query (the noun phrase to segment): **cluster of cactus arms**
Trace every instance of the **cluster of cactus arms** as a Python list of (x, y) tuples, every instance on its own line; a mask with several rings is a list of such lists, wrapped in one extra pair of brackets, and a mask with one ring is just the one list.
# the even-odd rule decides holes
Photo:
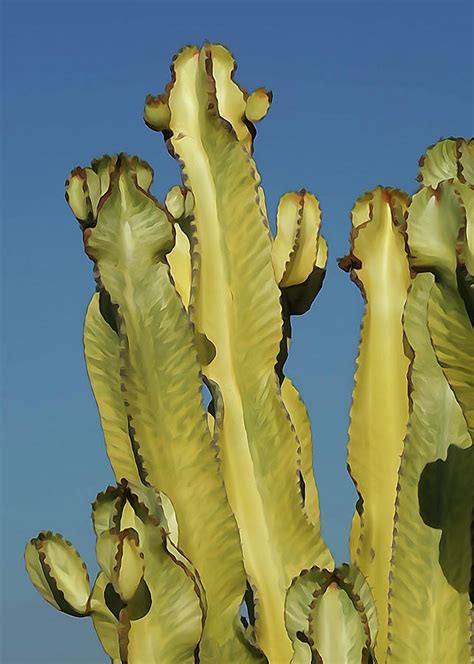
[[(49, 603), (72, 616), (91, 616), (103, 647), (113, 663), (146, 664), (264, 664), (468, 664), (471, 660), (471, 531), (474, 491), (474, 140), (454, 139), (438, 141), (420, 161), (420, 189), (414, 196), (380, 186), (363, 195), (353, 207), (350, 253), (338, 262), (362, 291), (365, 303), (349, 428), (348, 465), (359, 496), (350, 533), (350, 564), (336, 565), (321, 535), (318, 496), (313, 474), (311, 430), (307, 411), (285, 368), (291, 334), (291, 317), (307, 312), (323, 283), (327, 257), (318, 199), (305, 190), (283, 194), (278, 205), (275, 238), (271, 232), (260, 177), (252, 156), (255, 127), (270, 107), (271, 94), (262, 87), (249, 94), (234, 81), (235, 61), (222, 45), (183, 48), (173, 59), (171, 82), (164, 95), (146, 97), (145, 123), (164, 135), (169, 150), (181, 165), (184, 185), (171, 188), (163, 205), (149, 192), (154, 172), (141, 158), (122, 155), (100, 158), (87, 167), (74, 169), (66, 183), (67, 200), (82, 229), (86, 253), (93, 262), (97, 287), (87, 311), (84, 332), (85, 359), (117, 485), (98, 495), (92, 513), (100, 571), (91, 590), (85, 565), (72, 545), (59, 535), (44, 531), (26, 546), (26, 565), (32, 581)], [(206, 407), (203, 386), (212, 396)]]

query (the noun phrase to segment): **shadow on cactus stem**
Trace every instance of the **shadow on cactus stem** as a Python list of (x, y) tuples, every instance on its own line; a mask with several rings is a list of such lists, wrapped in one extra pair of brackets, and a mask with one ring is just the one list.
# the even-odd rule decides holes
[[(432, 528), (442, 530), (439, 545), (439, 564), (448, 583), (459, 593), (467, 593), (471, 580), (469, 565), (469, 550), (471, 539), (472, 508), (467, 500), (463, 500), (465, 495), (474, 494), (472, 486), (474, 475), (474, 446), (463, 449), (450, 444), (446, 459), (432, 462), (426, 465), (421, 474), (418, 487), (419, 504), (420, 514), (425, 524)], [(463, 553), (466, 557), (465, 564), (453, 564)]]

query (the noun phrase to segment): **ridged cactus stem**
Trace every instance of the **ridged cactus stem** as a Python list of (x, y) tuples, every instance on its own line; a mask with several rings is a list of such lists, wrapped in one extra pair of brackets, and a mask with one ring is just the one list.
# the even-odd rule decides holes
[[(94, 260), (99, 287), (110, 297), (112, 322), (116, 329), (115, 336), (107, 334), (107, 342), (120, 372), (96, 383), (96, 398), (105, 415), (107, 403), (113, 398), (116, 416), (104, 429), (110, 454), (114, 457), (118, 473), (124, 460), (123, 454), (117, 457), (115, 431), (124, 439), (126, 432), (139, 477), (161, 491), (170, 499), (176, 513), (179, 544), (194, 563), (206, 588), (207, 614), (201, 646), (201, 661), (212, 660), (221, 652), (253, 658), (237, 637), (235, 624), (245, 588), (245, 580), (237, 527), (226, 498), (218, 463), (202, 405), (200, 372), (190, 323), (170, 277), (166, 256), (173, 246), (174, 237), (172, 221), (165, 210), (147, 191), (153, 177), (151, 170), (145, 162), (122, 155), (117, 158), (105, 158), (92, 164), (92, 173), (107, 173), (107, 191), (97, 208), (97, 217), (83, 230), (87, 254)], [(104, 327), (109, 323), (96, 315), (94, 323), (95, 338), (105, 340)], [(74, 210), (77, 206), (71, 191), (75, 177), (85, 177), (79, 172), (70, 178), (69, 201)], [(89, 354), (90, 373), (97, 374), (96, 358)], [(84, 195), (94, 200), (92, 189), (87, 187)], [(133, 464), (129, 455), (124, 472)], [(213, 519), (208, 518), (211, 504)]]
[(387, 601), (398, 472), (408, 418), (409, 404), (407, 377), (409, 361), (405, 354), (403, 324), (403, 313), (410, 284), (410, 272), (405, 248), (404, 221), (407, 199), (401, 192), (378, 188), (359, 199), (353, 209), (352, 215), (353, 227), (351, 248), (352, 260), (352, 277), (362, 292), (367, 305), (361, 327), (361, 340), (357, 365), (349, 431), (348, 464), (363, 505), (362, 516), (355, 514), (351, 535), (351, 558), (366, 577), (373, 591), (379, 619), (379, 628), (376, 646), (377, 659), (383, 662), (387, 646)]
[(289, 662), (293, 653), (284, 622), (284, 598), (292, 578), (311, 564), (330, 565), (331, 559), (318, 533), (303, 510), (298, 477), (298, 439), (282, 400), (275, 368), (280, 347), (283, 323), (279, 289), (272, 263), (272, 242), (260, 188), (260, 179), (249, 150), (251, 134), (239, 118), (238, 108), (245, 109), (245, 97), (232, 80), (233, 61), (224, 49), (210, 45), (200, 50), (191, 46), (180, 52), (173, 63), (173, 80), (168, 90), (170, 147), (183, 166), (184, 183), (195, 198), (192, 223), (193, 275), (190, 314), (197, 334), (212, 350), (202, 369), (222, 406), (222, 417), (216, 432), (227, 495), (239, 527), (246, 571), (254, 591), (256, 604), (256, 638), (266, 656), (272, 661)]

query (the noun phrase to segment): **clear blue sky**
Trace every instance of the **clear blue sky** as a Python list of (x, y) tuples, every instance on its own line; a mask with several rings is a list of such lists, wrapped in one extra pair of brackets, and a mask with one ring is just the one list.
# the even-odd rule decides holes
[(149, 131), (141, 120), (144, 94), (161, 92), (168, 80), (171, 56), (184, 44), (218, 40), (232, 49), (239, 63), (238, 81), (250, 90), (262, 84), (274, 90), (273, 108), (258, 129), (256, 156), (272, 215), (281, 192), (306, 187), (320, 198), (330, 255), (326, 284), (311, 312), (294, 323), (293, 344), (287, 370), (300, 388), (310, 412), (315, 436), (315, 459), (325, 536), (339, 562), (347, 559), (347, 538), (355, 498), (345, 467), (345, 444), (362, 302), (358, 290), (336, 266), (336, 258), (347, 253), (350, 209), (356, 197), (379, 183), (415, 191), (418, 156), (441, 136), (473, 134), (473, 89), (472, 16), (469, 3), (424, 1), (396, 2), (231, 3), (64, 2), (6, 2), (3, 7), (3, 66), (2, 287), (3, 491), (2, 564), (4, 604), (1, 664), (99, 664), (106, 661), (89, 620), (78, 620), (60, 614), (45, 604), (27, 579), (22, 560), (24, 543), (41, 529), (59, 531), (74, 542), (95, 576), (94, 540), (90, 518), (90, 501), (113, 479), (106, 456), (95, 405), (84, 368), (81, 340), (84, 311), (94, 288), (91, 264), (83, 253), (79, 229), (64, 201), (63, 185), (70, 169), (104, 153), (122, 151), (141, 155), (156, 168), (155, 193), (159, 196), (179, 180), (178, 168), (167, 153), (160, 136)]

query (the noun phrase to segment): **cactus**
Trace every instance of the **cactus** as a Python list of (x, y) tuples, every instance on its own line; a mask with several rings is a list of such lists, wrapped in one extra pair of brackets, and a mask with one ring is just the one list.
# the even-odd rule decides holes
[(72, 615), (91, 616), (98, 635), (105, 650), (113, 662), (134, 661), (194, 662), (194, 653), (201, 638), (206, 611), (204, 594), (197, 573), (190, 562), (173, 542), (174, 537), (159, 495), (150, 488), (133, 485), (124, 481), (115, 488), (110, 487), (95, 500), (92, 515), (97, 539), (96, 554), (101, 569), (91, 592), (84, 564), (70, 543), (49, 532), (42, 533), (27, 545), (26, 560), (33, 581), (46, 600), (61, 610)]
[(472, 441), (472, 410), (474, 403), (474, 336), (465, 303), (458, 288), (457, 274), (468, 274), (473, 195), (472, 156), (473, 142), (451, 139), (434, 145), (420, 162), (422, 188), (410, 199), (400, 192), (379, 187), (359, 198), (352, 212), (353, 228), (350, 255), (342, 261), (342, 267), (351, 270), (351, 277), (361, 289), (367, 304), (362, 326), (349, 433), (348, 462), (360, 498), (351, 529), (351, 560), (363, 573), (373, 591), (379, 626), (375, 652), (377, 661), (395, 663), (424, 661), (470, 662), (470, 613), (469, 578), (472, 561), (470, 530), (474, 497)]
[[(473, 239), (473, 143), (453, 138), (431, 147), (421, 165), (421, 190), (411, 198), (398, 190), (379, 187), (361, 197), (354, 206), (350, 254), (339, 262), (361, 289), (366, 302), (349, 429), (348, 462), (359, 496), (350, 537), (351, 563), (336, 567), (321, 535), (318, 495), (313, 475), (311, 429), (306, 407), (285, 369), (291, 336), (291, 317), (307, 312), (323, 284), (327, 258), (318, 199), (305, 190), (283, 194), (278, 205), (276, 237), (272, 238), (261, 180), (252, 156), (255, 125), (268, 111), (273, 95), (261, 87), (249, 94), (234, 81), (235, 61), (224, 46), (207, 44), (203, 48), (185, 47), (173, 60), (171, 81), (164, 94), (146, 97), (145, 124), (164, 135), (169, 150), (182, 166), (184, 184), (170, 188), (163, 205), (150, 192), (154, 172), (142, 159), (123, 154), (103, 157), (72, 171), (66, 183), (66, 198), (82, 229), (86, 253), (93, 262), (97, 289), (88, 307), (84, 329), (85, 359), (117, 485), (98, 495), (92, 509), (100, 571), (91, 592), (84, 564), (70, 543), (47, 531), (26, 545), (26, 566), (35, 586), (54, 607), (73, 616), (91, 616), (104, 650), (114, 663), (246, 662), (347, 664), (434, 661), (469, 662), (469, 586), (474, 422), (472, 309)], [(201, 395), (204, 384), (212, 397), (206, 409)], [(249, 620), (238, 616), (243, 601), (247, 606)]]

